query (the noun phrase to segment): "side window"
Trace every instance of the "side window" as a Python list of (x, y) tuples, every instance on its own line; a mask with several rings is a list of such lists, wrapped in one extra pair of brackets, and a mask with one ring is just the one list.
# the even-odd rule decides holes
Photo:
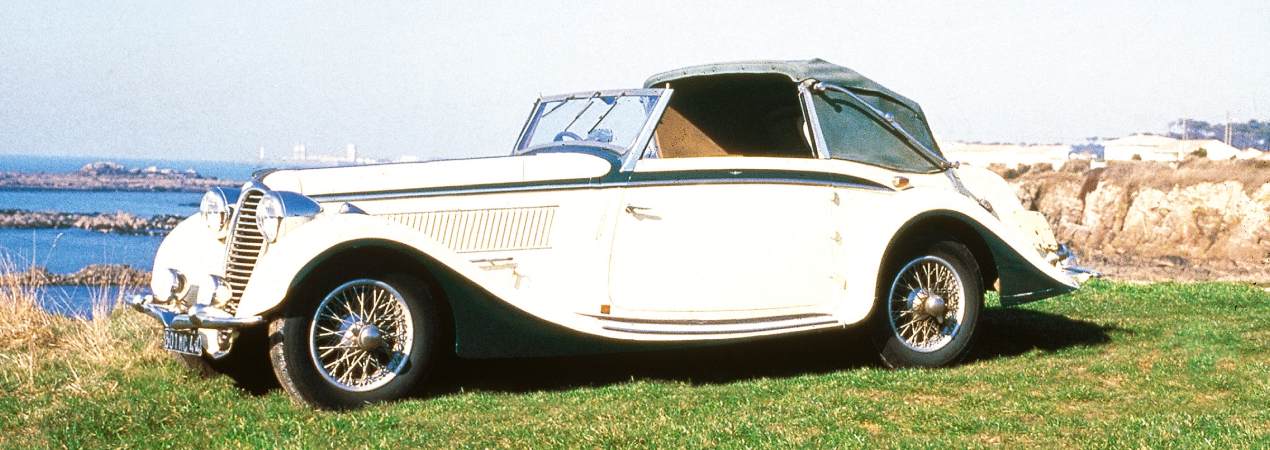
[[(936, 166), (923, 157), (900, 137), (891, 132), (887, 127), (877, 122), (845, 95), (838, 92), (829, 91), (814, 97), (813, 101), (829, 153), (833, 158), (854, 161), (909, 172), (929, 172), (937, 170)], [(910, 112), (909, 117), (899, 114), (894, 114), (902, 126), (925, 145), (931, 139), (923, 125), (920, 132), (909, 128), (911, 122), (921, 123), (920, 119)], [(884, 99), (864, 97), (867, 101)]]
[(886, 97), (864, 93), (856, 94), (874, 107), (884, 112), (891, 114), (909, 134), (932, 151), (939, 152), (926, 124), (917, 113)]

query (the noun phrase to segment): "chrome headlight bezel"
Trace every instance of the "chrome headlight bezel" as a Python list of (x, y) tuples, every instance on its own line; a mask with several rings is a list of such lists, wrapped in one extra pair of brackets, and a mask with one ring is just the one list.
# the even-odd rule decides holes
[(273, 193), (266, 193), (257, 205), (257, 225), (261, 233), (268, 242), (275, 242), (280, 232), (282, 220), (285, 216), (285, 211), (281, 199)]
[(199, 214), (209, 230), (216, 234), (218, 238), (224, 238), (230, 225), (233, 209), (242, 190), (238, 189), (216, 187), (208, 190), (203, 196), (200, 202)]
[(257, 226), (265, 239), (269, 242), (276, 242), (285, 229), (310, 220), (321, 212), (321, 207), (317, 202), (299, 193), (284, 191), (266, 191), (257, 206), (256, 211)]
[(186, 278), (181, 272), (175, 269), (168, 268), (156, 270), (152, 272), (150, 287), (153, 294), (160, 302), (169, 302), (177, 300), (184, 292), (186, 287)]

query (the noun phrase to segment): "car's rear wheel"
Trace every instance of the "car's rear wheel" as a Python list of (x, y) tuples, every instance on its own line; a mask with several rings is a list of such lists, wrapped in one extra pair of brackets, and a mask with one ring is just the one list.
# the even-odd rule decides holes
[(967, 246), (954, 241), (939, 241), (911, 247), (895, 258), (879, 291), (879, 301), (874, 313), (874, 327), (882, 362), (891, 367), (940, 367), (956, 363), (969, 351), (983, 303), (983, 288), (978, 264)]
[(440, 336), (438, 311), (428, 289), (416, 279), (401, 275), (355, 277), (328, 289), (320, 289), (313, 295), (301, 295), (290, 300), (283, 317), (270, 323), (270, 356), (278, 381), (294, 399), (320, 408), (345, 409), (403, 397), (415, 391), (426, 378), (434, 362)]

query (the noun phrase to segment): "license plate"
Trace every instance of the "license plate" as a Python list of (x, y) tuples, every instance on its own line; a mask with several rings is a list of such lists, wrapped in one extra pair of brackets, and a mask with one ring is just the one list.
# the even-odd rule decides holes
[(163, 335), (163, 349), (179, 353), (196, 356), (202, 356), (204, 336), (200, 333), (192, 331), (181, 330), (165, 329)]

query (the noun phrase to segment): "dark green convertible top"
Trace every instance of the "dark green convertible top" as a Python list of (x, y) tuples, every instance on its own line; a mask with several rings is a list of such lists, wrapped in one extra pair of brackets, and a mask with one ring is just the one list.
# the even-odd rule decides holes
[(653, 87), (669, 82), (682, 79), (715, 75), (738, 74), (778, 74), (787, 76), (796, 83), (809, 79), (814, 79), (854, 90), (870, 91), (891, 98), (924, 117), (917, 103), (893, 91), (850, 69), (818, 59), (790, 61), (768, 60), (721, 63), (692, 66), (673, 70), (654, 75), (645, 81), (645, 87)]

